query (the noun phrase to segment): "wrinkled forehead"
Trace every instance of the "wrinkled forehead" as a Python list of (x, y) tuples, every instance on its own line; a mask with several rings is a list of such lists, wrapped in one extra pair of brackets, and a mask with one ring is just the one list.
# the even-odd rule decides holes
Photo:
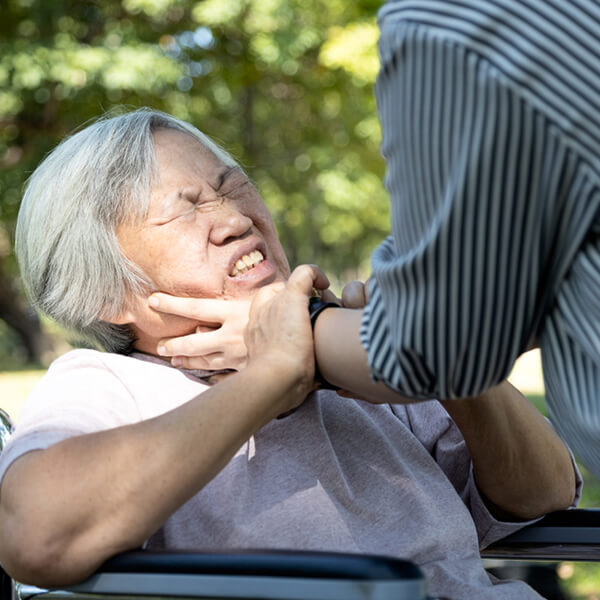
[(209, 147), (194, 135), (171, 129), (160, 129), (153, 132), (154, 147), (156, 160), (153, 187), (164, 185), (190, 185), (195, 182), (204, 181), (214, 188), (218, 189), (227, 175), (233, 170), (238, 173), (243, 174), (239, 166), (224, 153), (216, 154), (220, 150)]
[(209, 165), (220, 163), (223, 164), (233, 161), (224, 161), (222, 156), (217, 156), (216, 152), (200, 139), (193, 134), (170, 128), (157, 128), (152, 133), (156, 157), (166, 159), (173, 155), (179, 158), (187, 154), (192, 158), (204, 160)]
[(233, 157), (210, 138), (198, 130), (185, 131), (180, 129), (161, 127), (156, 127), (152, 132), (155, 148), (159, 146), (163, 148), (171, 147), (175, 146), (188, 148), (192, 152), (204, 156), (207, 160), (218, 161), (230, 167), (236, 167), (242, 171), (241, 167)]

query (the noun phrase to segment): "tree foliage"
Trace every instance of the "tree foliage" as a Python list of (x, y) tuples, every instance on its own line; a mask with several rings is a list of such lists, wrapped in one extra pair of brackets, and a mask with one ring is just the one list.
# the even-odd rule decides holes
[(367, 273), (368, 255), (389, 230), (387, 199), (382, 185), (383, 163), (378, 152), (380, 136), (372, 87), (377, 70), (375, 13), (380, 3), (367, 0), (350, 3), (339, 0), (88, 0), (4, 0), (0, 24), (0, 256), (5, 274), (17, 275), (10, 249), (23, 183), (42, 157), (65, 136), (88, 120), (117, 105), (157, 107), (193, 123), (234, 154), (256, 182), (273, 214), (292, 264), (316, 261), (336, 280)]

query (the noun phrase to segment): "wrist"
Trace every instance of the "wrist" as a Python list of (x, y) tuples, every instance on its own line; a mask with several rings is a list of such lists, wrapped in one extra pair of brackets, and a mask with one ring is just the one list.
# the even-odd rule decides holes
[[(325, 301), (318, 297), (312, 297), (309, 301), (309, 314), (311, 323), (311, 327), (313, 331), (313, 340), (315, 335), (315, 329), (318, 317), (326, 310), (330, 308), (340, 308), (339, 304), (329, 301)], [(314, 380), (318, 384), (320, 389), (329, 389), (336, 390), (340, 388), (331, 384), (324, 378), (319, 368), (316, 350), (315, 352), (315, 357)]]
[(275, 411), (280, 411), (280, 404), (287, 406), (299, 404), (312, 390), (314, 386), (311, 372), (306, 367), (306, 363), (293, 360), (286, 360), (285, 356), (265, 355), (248, 362), (247, 368), (241, 372), (249, 372), (259, 379), (257, 383), (262, 389), (262, 395), (265, 403), (276, 406)]

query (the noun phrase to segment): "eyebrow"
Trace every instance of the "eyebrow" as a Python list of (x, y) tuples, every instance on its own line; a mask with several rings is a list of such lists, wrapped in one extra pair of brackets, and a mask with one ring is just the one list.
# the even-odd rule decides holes
[(229, 176), (234, 172), (238, 170), (238, 167), (230, 166), (232, 167), (227, 167), (220, 172), (217, 180), (215, 190), (219, 191)]

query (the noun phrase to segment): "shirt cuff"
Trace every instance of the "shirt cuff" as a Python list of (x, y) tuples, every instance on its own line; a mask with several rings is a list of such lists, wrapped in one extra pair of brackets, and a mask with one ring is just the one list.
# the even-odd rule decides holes
[[(477, 526), (480, 550), (505, 537), (517, 531), (542, 519), (543, 515), (534, 519), (523, 521), (512, 521), (500, 520), (493, 516), (475, 482), (472, 466), (471, 465), (470, 481), (469, 506), (473, 519)], [(581, 494), (583, 486), (583, 479), (580, 472), (573, 455), (569, 450), (573, 467), (575, 474), (575, 496), (569, 510), (577, 507), (581, 498)]]

